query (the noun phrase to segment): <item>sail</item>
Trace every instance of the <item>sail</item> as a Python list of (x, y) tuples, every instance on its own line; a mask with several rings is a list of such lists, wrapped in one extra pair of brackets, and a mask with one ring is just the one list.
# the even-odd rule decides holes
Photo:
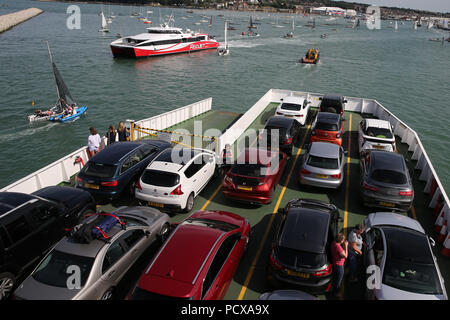
[(75, 102), (74, 101), (65, 83), (64, 82), (62, 77), (54, 62), (52, 62), (53, 69), (59, 98), (61, 98), (65, 100), (67, 104), (72, 104)]
[(102, 28), (105, 29), (107, 28), (107, 22), (103, 13), (104, 12), (101, 12), (102, 22)]
[(228, 21), (225, 21), (225, 28), (224, 32), (225, 38), (225, 47), (226, 51), (228, 49), (227, 34), (228, 25)]
[(395, 23), (394, 30), (397, 30), (398, 29), (398, 25), (396, 20)]

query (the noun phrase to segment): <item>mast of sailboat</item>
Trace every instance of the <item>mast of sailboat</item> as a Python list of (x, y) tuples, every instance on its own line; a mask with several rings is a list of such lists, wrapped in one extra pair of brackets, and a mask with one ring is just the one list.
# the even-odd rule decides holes
[(228, 24), (228, 20), (226, 20), (225, 23), (225, 33), (224, 31), (225, 39), (225, 50), (228, 50), (227, 34)]
[(48, 41), (46, 41), (50, 62), (52, 66), (53, 73), (55, 80), (56, 87), (57, 91), (58, 99), (62, 98), (61, 97), (58, 85), (57, 84), (57, 80), (56, 75), (54, 71), (54, 67), (53, 66), (54, 64)]

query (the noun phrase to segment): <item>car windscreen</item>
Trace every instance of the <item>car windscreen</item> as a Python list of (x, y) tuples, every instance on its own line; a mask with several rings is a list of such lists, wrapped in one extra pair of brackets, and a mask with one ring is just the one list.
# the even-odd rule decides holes
[(390, 170), (384, 169), (377, 169), (372, 172), (371, 177), (374, 180), (378, 182), (392, 184), (402, 185), (407, 183), (407, 180), (406, 175), (401, 172), (397, 171)]
[(141, 181), (147, 184), (163, 187), (171, 187), (176, 185), (179, 184), (180, 180), (180, 176), (178, 174), (167, 172), (155, 170), (145, 170), (143, 175), (141, 179), (143, 180)]
[(319, 157), (317, 156), (309, 155), (306, 163), (310, 166), (318, 168), (327, 169), (338, 169), (339, 167), (338, 159), (332, 158)]
[(341, 101), (337, 100), (323, 99), (321, 103), (321, 111), (331, 112), (332, 113), (340, 113), (342, 109)]
[(315, 126), (316, 131), (317, 130), (332, 131), (337, 131), (339, 130), (338, 125), (334, 123), (320, 122), (318, 121)]
[(231, 169), (231, 173), (244, 176), (253, 177), (264, 177), (267, 173), (269, 168), (261, 164), (234, 164)]
[(138, 287), (134, 290), (132, 297), (132, 300), (191, 300), (191, 298), (182, 298), (163, 295), (162, 295), (145, 290), (142, 289)]
[(89, 161), (83, 168), (81, 172), (87, 175), (92, 177), (103, 178), (110, 178), (114, 177), (116, 172), (117, 166), (115, 165), (105, 164), (93, 162)]
[(311, 267), (309, 268), (321, 267), (327, 263), (327, 257), (325, 253), (311, 253), (313, 252), (300, 251), (289, 248), (278, 246), (275, 253), (279, 261), (284, 265), (293, 267), (297, 268), (304, 267)]
[(190, 225), (188, 224), (202, 226), (215, 229), (218, 229), (225, 232), (229, 232), (238, 228), (236, 225), (222, 221), (215, 220), (209, 219), (187, 219), (181, 224), (186, 225)]
[(89, 275), (95, 258), (80, 256), (62, 252), (54, 249), (41, 263), (32, 275), (33, 278), (37, 281), (47, 285), (56, 287), (67, 288), (67, 282), (68, 278), (71, 274), (66, 272), (70, 266), (77, 266), (80, 271), (80, 286), (83, 287)]
[(368, 127), (365, 133), (365, 135), (372, 137), (387, 139), (391, 139), (393, 136), (392, 137), (392, 133), (389, 129), (385, 128), (369, 127)]
[(289, 103), (284, 103), (281, 105), (281, 109), (285, 110), (294, 111), (300, 111), (301, 109), (301, 105), (297, 104)]

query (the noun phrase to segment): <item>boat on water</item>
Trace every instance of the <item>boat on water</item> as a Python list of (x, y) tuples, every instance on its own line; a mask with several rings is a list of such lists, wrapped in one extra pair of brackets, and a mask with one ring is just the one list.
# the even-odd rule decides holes
[(294, 37), (294, 32), (295, 26), (294, 17), (292, 20), (292, 24), (290, 32), (288, 32), (285, 36), (284, 34), (284, 38), (289, 39), (293, 39)]
[(109, 32), (108, 25), (107, 21), (103, 13), (103, 10), (101, 13), (101, 28), (97, 31), (102, 32)]
[(47, 45), (50, 62), (52, 66), (54, 78), (55, 78), (58, 99), (54, 106), (47, 110), (37, 109), (34, 114), (28, 116), (28, 120), (30, 123), (44, 121), (50, 121), (67, 122), (72, 121), (79, 117), (87, 111), (87, 106), (78, 107), (75, 102), (62, 77), (53, 60), (48, 41), (47, 40)]
[(173, 26), (173, 18), (172, 15), (168, 22), (162, 24), (158, 27), (151, 27), (147, 28), (147, 33), (143, 33), (133, 36), (124, 37), (111, 42), (110, 47), (114, 57), (130, 57), (134, 58), (156, 56), (181, 53), (187, 53), (204, 50), (217, 49), (219, 46), (219, 42), (207, 34), (203, 33), (198, 33)]
[(318, 49), (311, 48), (309, 49), (308, 49), (304, 57), (302, 57), (301, 62), (307, 64), (317, 64), (317, 63), (319, 60), (320, 54)]
[[(341, 146), (347, 151), (342, 157), (347, 165), (343, 173), (346, 182), (340, 190), (327, 191), (304, 187), (298, 183), (301, 172), (300, 164), (308, 149), (308, 138), (311, 133), (311, 123), (317, 112), (324, 94), (287, 90), (271, 89), (243, 114), (212, 109), (212, 100), (204, 100), (151, 118), (151, 122), (147, 119), (128, 123), (133, 141), (145, 139), (154, 132), (148, 123), (159, 123), (164, 119), (173, 119), (162, 123), (171, 123), (158, 128), (169, 133), (182, 129), (192, 128), (193, 122), (201, 120), (204, 133), (211, 128), (218, 128), (221, 132), (211, 144), (204, 141), (203, 148), (214, 151), (218, 157), (225, 145), (229, 144), (238, 157), (238, 142), (250, 139), (246, 134), (248, 129), (259, 130), (263, 129), (269, 116), (274, 115), (285, 98), (291, 96), (303, 98), (310, 102), (310, 120), (299, 130), (292, 156), (285, 159), (284, 172), (274, 187), (271, 203), (261, 206), (247, 205), (241, 206), (225, 198), (223, 190), (224, 179), (211, 179), (195, 199), (191, 212), (178, 214), (171, 217), (171, 222), (179, 222), (198, 210), (218, 210), (232, 212), (251, 221), (253, 226), (260, 225), (254, 231), (247, 253), (252, 259), (240, 259), (240, 267), (248, 271), (255, 262), (263, 269), (270, 263), (269, 259), (272, 249), (271, 240), (264, 235), (274, 232), (283, 213), (277, 210), (284, 208), (292, 199), (302, 198), (334, 204), (339, 207), (339, 214), (344, 220), (339, 222), (338, 229), (356, 226), (372, 213), (384, 210), (361, 205), (357, 193), (362, 187), (360, 181), (358, 130), (365, 119), (371, 118), (387, 121), (392, 128), (397, 153), (407, 160), (405, 165), (409, 171), (415, 195), (413, 209), (407, 212), (398, 212), (398, 217), (402, 219), (410, 217), (423, 226), (425, 230), (435, 230), (436, 226), (450, 223), (450, 202), (427, 153), (417, 133), (376, 100), (368, 98), (345, 97), (346, 102), (344, 108), (345, 128), (342, 134), (347, 137)], [(86, 145), (47, 166), (5, 187), (1, 191), (32, 193), (44, 186), (61, 185), (75, 185), (77, 175), (88, 161)], [(242, 282), (234, 278), (224, 298), (228, 300), (245, 299), (255, 300), (261, 292), (269, 291), (265, 272), (250, 274), (249, 281), (260, 284), (259, 291), (245, 290)], [(434, 250), (442, 275), (448, 280), (450, 273), (449, 263), (443, 254), (448, 252), (442, 244), (436, 241)], [(97, 209), (112, 213), (119, 205), (136, 206), (138, 202), (135, 198), (127, 195), (119, 202), (102, 202)], [(363, 299), (365, 295), (364, 277), (354, 287), (348, 286), (343, 287), (345, 299)], [(410, 282), (415, 285), (414, 273), (409, 272), (410, 276), (402, 278), (403, 284)], [(241, 190), (241, 194), (250, 194), (257, 185), (247, 186)], [(167, 210), (162, 203), (148, 203), (160, 210)], [(272, 212), (275, 219), (267, 219), (267, 212)], [(402, 296), (405, 300), (415, 298), (411, 296)], [(326, 294), (317, 294), (322, 298), (326, 298)], [(448, 239), (449, 231), (443, 235)], [(124, 285), (134, 286), (134, 282)], [(327, 179), (319, 175), (318, 179)], [(145, 133), (142, 128), (149, 128)], [(246, 180), (238, 180), (240, 184)], [(148, 264), (142, 267), (144, 271)]]
[(228, 25), (228, 21), (225, 21), (224, 36), (225, 40), (224, 38), (225, 43), (224, 48), (220, 48), (218, 51), (218, 55), (221, 56), (225, 56), (230, 54), (230, 51), (228, 46), (227, 35)]

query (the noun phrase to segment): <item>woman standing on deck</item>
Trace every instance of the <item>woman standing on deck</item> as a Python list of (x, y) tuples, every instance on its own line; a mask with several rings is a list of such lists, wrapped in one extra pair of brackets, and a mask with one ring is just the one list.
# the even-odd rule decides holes
[(113, 125), (111, 125), (110, 124), (109, 129), (105, 136), (106, 136), (107, 140), (107, 144), (109, 145), (118, 141), (118, 133)]
[(88, 138), (88, 153), (89, 159), (93, 157), (94, 155), (100, 151), (100, 148), (101, 138), (97, 131), (94, 127), (90, 127), (89, 131), (90, 129), (91, 134)]
[(340, 297), (340, 293), (339, 293), (344, 273), (344, 264), (346, 259), (348, 255), (348, 242), (345, 238), (344, 233), (338, 233), (335, 238), (331, 245), (331, 252), (333, 268), (333, 281), (332, 292), (335, 297)]
[(127, 141), (129, 138), (129, 131), (125, 126), (123, 122), (121, 122), (123, 121), (119, 122), (118, 128), (117, 133), (118, 131), (118, 137), (120, 142), (125, 141)]

